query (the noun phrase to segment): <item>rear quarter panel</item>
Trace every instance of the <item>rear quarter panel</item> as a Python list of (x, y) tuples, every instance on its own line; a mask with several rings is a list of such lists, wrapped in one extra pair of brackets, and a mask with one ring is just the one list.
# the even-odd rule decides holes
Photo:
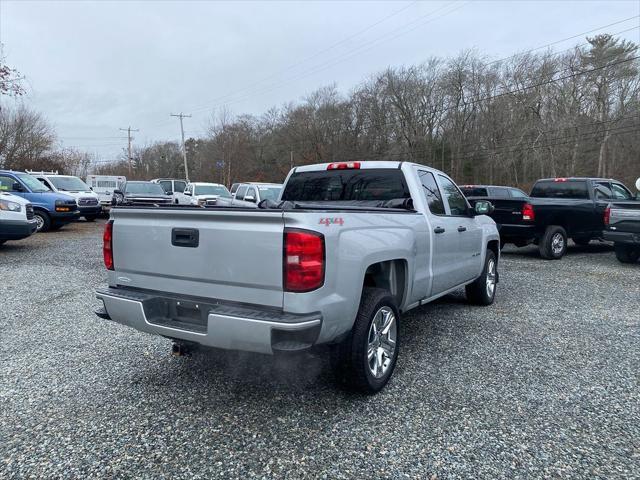
[(323, 326), (319, 343), (331, 340), (352, 328), (359, 306), (366, 269), (372, 264), (389, 260), (401, 260), (406, 262), (404, 298), (401, 309), (410, 297), (416, 270), (416, 261), (423, 262), (426, 270), (429, 249), (426, 222), (423, 215), (416, 213), (383, 213), (319, 212), (285, 213), (285, 228), (294, 228), (310, 230), (322, 233), (325, 237), (326, 257), (324, 284), (320, 289), (306, 293), (284, 293), (284, 310), (294, 313), (304, 313), (319, 309), (323, 315)]

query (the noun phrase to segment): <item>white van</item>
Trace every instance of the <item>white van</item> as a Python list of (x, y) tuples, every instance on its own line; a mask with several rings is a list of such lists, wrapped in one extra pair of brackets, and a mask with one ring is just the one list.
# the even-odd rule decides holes
[(122, 176), (92, 175), (87, 175), (86, 182), (98, 196), (100, 203), (102, 206), (104, 211), (108, 211), (110, 209), (113, 199), (114, 191), (120, 189), (123, 184), (126, 183), (126, 177)]

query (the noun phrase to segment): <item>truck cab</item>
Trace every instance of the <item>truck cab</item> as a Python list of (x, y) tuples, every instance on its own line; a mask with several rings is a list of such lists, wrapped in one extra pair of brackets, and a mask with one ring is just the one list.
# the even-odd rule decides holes
[(24, 172), (8, 170), (0, 170), (0, 190), (23, 198), (32, 204), (34, 211), (34, 217), (37, 223), (37, 231), (42, 232), (50, 230), (56, 230), (78, 218), (80, 214), (75, 198), (65, 194), (54, 192), (34, 177)]
[(79, 178), (75, 176), (65, 175), (61, 175), (57, 172), (36, 172), (27, 170), (28, 173), (38, 179), (44, 185), (54, 192), (63, 193), (76, 199), (81, 216), (88, 222), (93, 222), (102, 212), (102, 207), (100, 203), (98, 195), (84, 182)]

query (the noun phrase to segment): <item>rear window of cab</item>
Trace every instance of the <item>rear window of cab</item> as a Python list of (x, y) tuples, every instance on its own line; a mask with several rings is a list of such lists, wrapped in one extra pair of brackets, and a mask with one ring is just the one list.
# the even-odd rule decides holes
[(311, 202), (342, 201), (383, 201), (410, 198), (410, 194), (401, 169), (377, 169), (343, 169), (301, 172), (293, 173), (288, 180), (280, 200), (288, 201)]
[(537, 182), (534, 186), (531, 193), (531, 197), (544, 198), (557, 198), (580, 199), (588, 199), (589, 197), (587, 182), (584, 180), (571, 180), (559, 181), (551, 180)]

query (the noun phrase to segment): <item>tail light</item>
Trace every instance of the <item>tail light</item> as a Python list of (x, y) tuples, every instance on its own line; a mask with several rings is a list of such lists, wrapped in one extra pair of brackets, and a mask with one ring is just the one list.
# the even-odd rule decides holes
[(306, 292), (314, 290), (322, 286), (324, 282), (325, 264), (325, 249), (324, 236), (319, 233), (302, 230), (286, 229), (284, 234), (283, 269), (284, 290), (290, 292)]
[(535, 219), (535, 214), (534, 209), (532, 205), (528, 203), (525, 203), (522, 208), (522, 219), (528, 221), (534, 221)]
[(361, 164), (359, 163), (361, 162), (340, 162), (336, 163), (331, 163), (327, 166), (327, 170), (331, 170), (352, 169), (360, 169)]
[(112, 249), (113, 241), (113, 220), (109, 220), (105, 225), (103, 236), (103, 256), (105, 267), (109, 270), (114, 270), (113, 247)]
[(610, 215), (611, 211), (610, 207), (607, 207), (604, 211), (603, 219), (605, 227), (606, 225), (607, 227), (610, 223)]

